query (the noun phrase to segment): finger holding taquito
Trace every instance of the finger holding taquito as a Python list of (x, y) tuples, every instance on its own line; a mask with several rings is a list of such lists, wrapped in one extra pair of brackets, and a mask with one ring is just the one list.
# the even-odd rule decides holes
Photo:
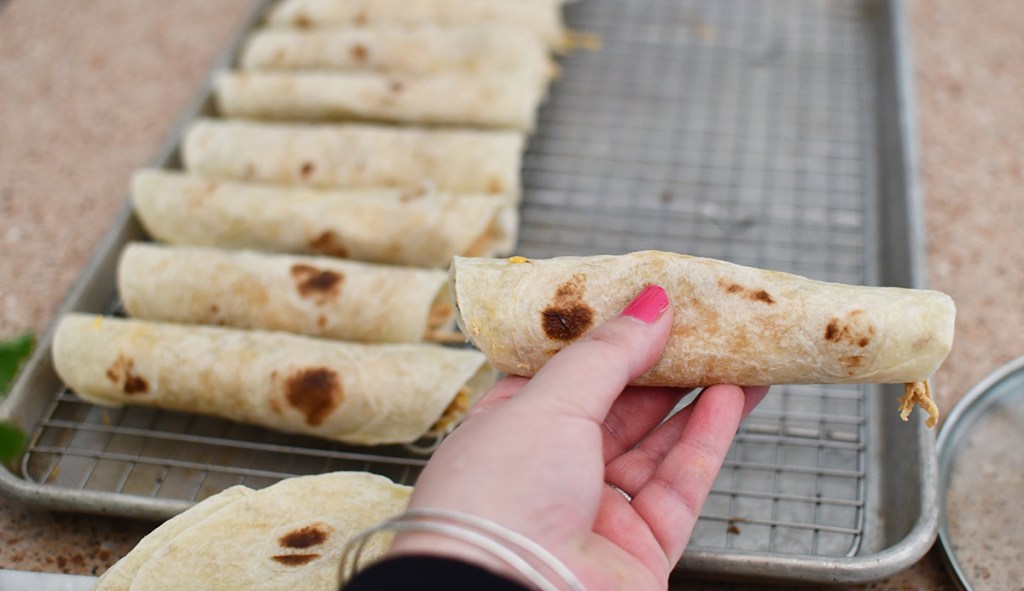
[(621, 311), (647, 284), (664, 286), (674, 307), (674, 325), (662, 358), (634, 383), (641, 385), (698, 387), (721, 383), (744, 385), (816, 383), (906, 383), (908, 388), (900, 408), (905, 414), (912, 403), (920, 403), (930, 412), (932, 424), (938, 414), (927, 393), (927, 381), (948, 354), (952, 344), (955, 307), (948, 295), (928, 290), (844, 285), (817, 281), (790, 274), (751, 268), (716, 260), (648, 250), (620, 256), (562, 257), (547, 259), (512, 258), (507, 260), (455, 258), (449, 274), (459, 326), (501, 372), (531, 376), (555, 353)]
[(480, 352), (428, 344), (356, 344), (275, 332), (116, 319), (84, 314), (68, 314), (59, 322), (53, 345), (53, 361), (58, 374), (73, 391), (89, 402), (113, 406), (140, 405), (214, 416), (289, 432), (357, 444), (413, 443), (422, 436), (443, 434), (461, 419), (470, 404), (495, 382), (495, 375)]
[(429, 186), (445, 192), (503, 194), (518, 199), (520, 192), (520, 166), (526, 138), (520, 132), (378, 126), (354, 124), (326, 124), (322, 125), (278, 124), (242, 121), (200, 119), (189, 126), (182, 145), (182, 160), (189, 171), (211, 178), (325, 188), (416, 187)]
[(295, 27), (304, 29), (337, 26), (413, 25), (427, 23), (446, 25), (477, 25), (501, 23), (528, 31), (544, 40), (553, 49), (563, 48), (566, 42), (561, 13), (562, 0), (509, 1), (505, 0), (476, 0), (469, 2), (462, 0), (285, 0), (272, 9), (266, 23), (272, 27)]
[(274, 252), (318, 254), (372, 262), (446, 268), (453, 256), (473, 252), (484, 256), (504, 249), (510, 241), (505, 229), (508, 200), (488, 195), (458, 195), (396, 189), (333, 191), (218, 181), (170, 171), (148, 170), (137, 173), (133, 182), (132, 201), (135, 213), (151, 236), (161, 241), (183, 245), (249, 249)]
[(477, 74), (525, 70), (540, 88), (544, 88), (555, 71), (545, 46), (536, 36), (517, 28), (505, 25), (465, 26), (442, 26), (427, 23), (407, 26), (344, 27), (312, 30), (294, 29), (258, 29), (247, 38), (238, 65), (244, 70), (286, 70), (366, 71), (393, 74), (419, 76), (454, 71)]
[(364, 121), (409, 124), (463, 126), (531, 131), (535, 128), (537, 110), (545, 90), (530, 72), (518, 71), (471, 73), (452, 71), (420, 76), (385, 74), (370, 72), (248, 72), (229, 71), (219, 75), (215, 83), (215, 95), (218, 111), (222, 116), (266, 120), (295, 121)]
[(285, 255), (243, 251), (133, 243), (123, 249), (118, 268), (118, 290), (128, 315), (135, 318), (172, 322), (277, 330), (349, 341), (411, 343), (442, 338), (455, 330), (446, 274), (443, 270), (368, 264), (334, 258)]

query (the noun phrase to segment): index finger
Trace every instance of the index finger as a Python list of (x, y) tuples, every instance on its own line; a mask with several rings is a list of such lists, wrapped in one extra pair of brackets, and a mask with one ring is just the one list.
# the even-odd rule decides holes
[(667, 342), (672, 322), (672, 312), (667, 295), (662, 287), (651, 285), (646, 288), (616, 317), (595, 329), (551, 358), (522, 391), (520, 398), (548, 406), (549, 411), (583, 417), (599, 424), (603, 422), (615, 400), (630, 381), (647, 371), (659, 358)]

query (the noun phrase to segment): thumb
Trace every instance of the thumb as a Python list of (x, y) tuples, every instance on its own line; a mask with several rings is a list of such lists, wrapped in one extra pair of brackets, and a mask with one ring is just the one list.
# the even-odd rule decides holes
[(549, 404), (556, 404), (571, 413), (586, 417), (599, 423), (604, 420), (612, 404), (629, 382), (644, 373), (657, 362), (667, 342), (672, 322), (672, 311), (666, 291), (658, 285), (649, 285), (615, 318), (609, 320), (551, 358), (529, 383), (520, 396), (525, 399), (543, 399)]

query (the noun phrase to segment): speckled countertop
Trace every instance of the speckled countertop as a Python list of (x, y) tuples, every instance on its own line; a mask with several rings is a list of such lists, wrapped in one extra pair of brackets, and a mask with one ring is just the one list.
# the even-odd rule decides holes
[[(218, 55), (253, 5), (255, 0), (170, 0), (162, 2), (43, 0), (0, 1), (0, 339), (28, 329), (43, 330), (123, 202), (131, 172), (150, 161)], [(1024, 113), (1020, 101), (1024, 80), (1024, 16), (1018, 0), (992, 0), (978, 4), (949, 0), (912, 0), (911, 7), (931, 287), (950, 293), (959, 305), (955, 348), (938, 375), (940, 406), (947, 409), (985, 374), (1024, 352), (1024, 308), (1019, 304), (1024, 287)], [(88, 574), (100, 573), (153, 527), (152, 523), (42, 512), (0, 497), (0, 568)], [(935, 551), (912, 568), (883, 582), (852, 588), (888, 590), (945, 590), (953, 588)], [(746, 591), (756, 587), (730, 584), (692, 583), (683, 588)]]

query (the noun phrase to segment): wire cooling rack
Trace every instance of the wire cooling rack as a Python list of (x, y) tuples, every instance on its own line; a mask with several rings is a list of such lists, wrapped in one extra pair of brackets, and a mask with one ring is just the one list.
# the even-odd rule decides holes
[[(525, 156), (520, 254), (531, 257), (624, 252), (650, 248), (701, 255), (833, 281), (870, 284), (876, 282), (874, 208), (877, 191), (872, 66), (877, 30), (864, 13), (869, 3), (822, 0), (587, 0), (566, 5), (568, 26), (600, 37), (599, 51), (578, 51), (566, 58)], [(177, 510), (237, 483), (259, 488), (285, 477), (336, 470), (368, 470), (411, 485), (426, 459), (402, 447), (364, 448), (328, 443), (211, 418), (145, 408), (101, 409), (62, 391), (37, 428), (21, 466), (25, 479), (68, 489), (173, 501)], [(828, 557), (855, 554), (864, 534), (868, 386), (791, 386), (777, 387), (743, 427), (708, 500), (690, 547)]]

